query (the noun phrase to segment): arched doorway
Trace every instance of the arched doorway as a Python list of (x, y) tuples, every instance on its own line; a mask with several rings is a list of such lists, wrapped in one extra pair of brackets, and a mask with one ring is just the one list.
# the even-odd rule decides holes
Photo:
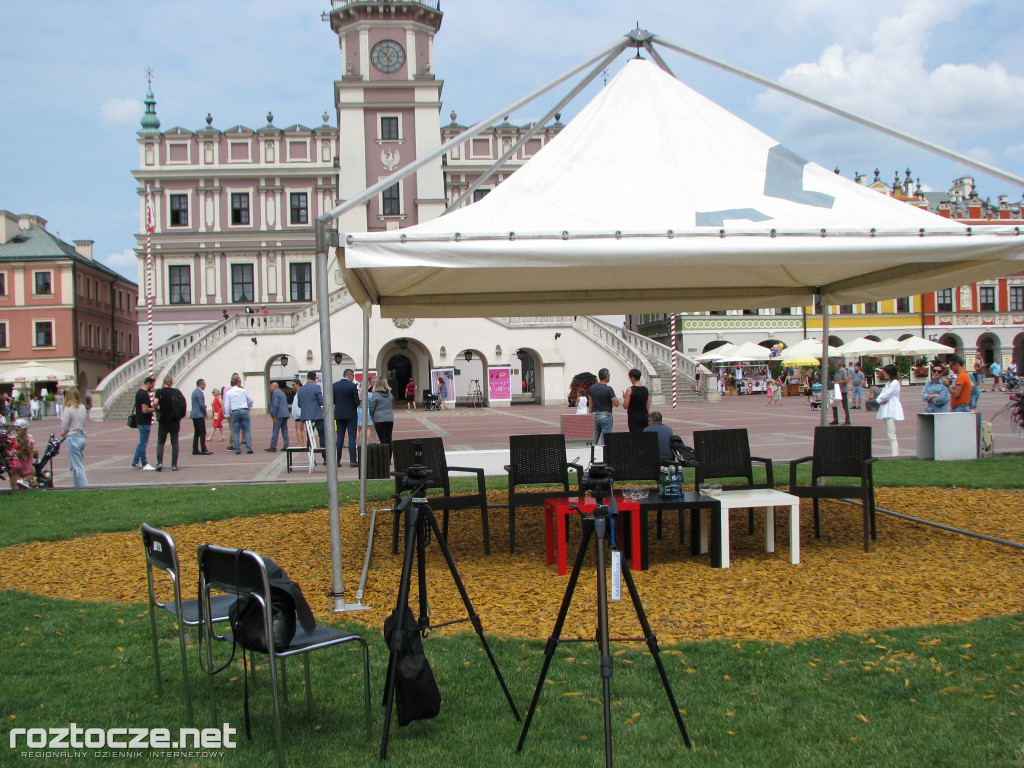
[(412, 366), (410, 359), (402, 354), (396, 354), (389, 358), (387, 365), (387, 376), (388, 382), (392, 389), (392, 393), (396, 401), (400, 401), (404, 399), (406, 386), (413, 377)]
[(536, 359), (529, 349), (519, 349), (516, 353), (519, 365), (519, 394), (513, 388), (513, 402), (537, 402), (536, 392), (538, 388)]

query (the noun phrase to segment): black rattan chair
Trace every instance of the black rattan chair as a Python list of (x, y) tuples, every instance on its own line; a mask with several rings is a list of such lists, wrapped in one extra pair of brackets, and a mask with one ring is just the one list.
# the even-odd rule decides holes
[[(168, 533), (143, 523), (141, 529), (147, 568), (148, 595), (154, 660), (158, 695), (163, 695), (157, 628), (156, 609), (161, 607), (176, 618), (187, 713), (190, 726), (193, 722), (188, 663), (186, 652), (185, 628), (201, 626), (200, 601), (195, 598), (182, 600), (181, 593), (179, 563), (174, 542)], [(209, 610), (213, 622), (224, 622), (228, 620), (228, 611), (235, 601), (234, 595), (218, 595), (211, 602)], [(163, 572), (171, 579), (172, 599), (161, 601), (156, 594), (154, 570)]]
[[(505, 466), (508, 476), (509, 543), (510, 552), (514, 552), (515, 540), (515, 507), (522, 505), (534, 505), (546, 499), (570, 494), (569, 471), (570, 466), (576, 471), (577, 494), (580, 490), (579, 481), (584, 469), (579, 465), (567, 461), (564, 434), (538, 434), (534, 435), (510, 435), (510, 464)], [(550, 486), (544, 490), (518, 491), (517, 486)]]
[[(741, 428), (734, 429), (700, 430), (694, 432), (695, 472), (695, 482), (698, 489), (700, 485), (713, 479), (728, 479), (745, 478), (746, 483), (734, 483), (722, 486), (724, 490), (730, 490), (774, 488), (773, 462), (770, 458), (751, 456), (750, 452), (748, 430)], [(766, 476), (766, 483), (755, 483), (753, 477), (753, 462), (759, 462), (764, 465)], [(748, 513), (749, 517), (749, 533), (754, 534), (754, 511), (751, 507)]]
[[(425, 438), (393, 441), (391, 445), (395, 469), (395, 494), (402, 493), (406, 470), (414, 463), (415, 443), (422, 445), (423, 465), (430, 469), (433, 477), (426, 490), (441, 490), (442, 494), (427, 497), (432, 509), (442, 509), (442, 532), (446, 540), (448, 536), (449, 514), (450, 510), (477, 509), (481, 510), (484, 548), (484, 553), (490, 555), (488, 511), (484, 470), (480, 468), (447, 466), (442, 437)], [(477, 480), (477, 492), (468, 494), (451, 495), (450, 476), (452, 472), (476, 474)], [(400, 526), (399, 516), (395, 514), (393, 524), (392, 554), (397, 554)]]
[[(860, 498), (863, 510), (864, 542), (864, 552), (870, 551), (870, 541), (877, 538), (872, 464), (877, 460), (872, 456), (872, 427), (850, 426), (820, 426), (815, 428), (812, 456), (793, 460), (790, 465), (790, 494), (813, 500), (815, 537), (820, 539), (819, 498)], [(800, 464), (811, 460), (812, 476), (810, 485), (797, 485), (797, 469)], [(837, 485), (823, 485), (822, 482), (834, 477), (845, 478), (859, 478), (859, 484)]]
[[(668, 462), (661, 459), (657, 434), (652, 433), (614, 432), (604, 434), (603, 462), (613, 468), (613, 475), (615, 483), (646, 482), (658, 484), (662, 467), (668, 466), (681, 467), (679, 462)], [(662, 534), (662, 517), (663, 509), (659, 503), (657, 510), (657, 536), (660, 540)], [(683, 538), (683, 517), (680, 509), (680, 542)], [(641, 509), (650, 506), (640, 502)]]
[[(230, 549), (204, 543), (198, 550), (200, 598), (205, 615), (210, 615), (214, 590), (232, 596), (250, 596), (262, 606), (274, 712), (275, 734), (278, 762), (281, 768), (285, 765), (282, 735), (278, 664), (280, 659), (283, 673), (284, 660), (289, 657), (301, 655), (304, 663), (307, 712), (310, 718), (313, 714), (312, 696), (308, 654), (316, 650), (356, 642), (362, 647), (363, 689), (366, 736), (370, 736), (371, 722), (368, 645), (362, 636), (319, 625), (309, 634), (298, 621), (296, 627), (296, 633), (285, 649), (279, 651), (275, 647), (272, 625), (271, 592), (266, 565), (262, 557), (249, 550)], [(212, 665), (210, 645), (214, 639), (233, 644), (232, 635), (217, 635), (211, 622), (203, 621), (203, 638), (207, 645), (207, 662)], [(215, 695), (211, 677), (211, 698)], [(215, 702), (212, 710), (216, 719)], [(286, 699), (287, 688), (282, 686)]]

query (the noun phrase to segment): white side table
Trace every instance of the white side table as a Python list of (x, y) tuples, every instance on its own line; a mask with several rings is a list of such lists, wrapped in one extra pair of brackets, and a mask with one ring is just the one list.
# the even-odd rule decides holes
[[(746, 490), (723, 491), (717, 498), (721, 505), (720, 520), (721, 535), (720, 540), (721, 567), (730, 568), (729, 510), (739, 508), (766, 507), (766, 552), (775, 552), (774, 519), (774, 507), (790, 507), (790, 562), (795, 565), (800, 563), (799, 544), (799, 519), (800, 497), (772, 489), (750, 489)], [(705, 554), (708, 550), (709, 520), (710, 514), (704, 510), (701, 515), (700, 538), (700, 551)]]

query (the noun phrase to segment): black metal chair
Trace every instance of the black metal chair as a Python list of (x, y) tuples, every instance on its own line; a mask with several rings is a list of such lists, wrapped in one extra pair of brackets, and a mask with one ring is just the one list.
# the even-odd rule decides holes
[[(508, 477), (508, 503), (510, 552), (514, 552), (515, 540), (515, 514), (517, 506), (538, 504), (545, 499), (570, 495), (569, 471), (570, 466), (576, 471), (577, 494), (580, 492), (580, 478), (583, 472), (582, 466), (567, 461), (564, 434), (510, 435), (510, 464), (505, 466)], [(543, 490), (518, 491), (519, 486), (559, 486)]]
[[(872, 455), (872, 428), (867, 426), (819, 426), (814, 429), (813, 456), (796, 459), (790, 463), (790, 494), (813, 500), (815, 538), (820, 538), (819, 498), (859, 498), (862, 504), (864, 533), (864, 551), (870, 551), (870, 541), (877, 538), (874, 488), (872, 466), (876, 459)], [(799, 465), (811, 460), (812, 479), (810, 485), (797, 485), (797, 470)], [(859, 484), (835, 485), (823, 485), (823, 480), (838, 478), (859, 478)]]
[[(247, 596), (256, 600), (262, 608), (273, 700), (276, 744), (279, 765), (283, 768), (285, 764), (282, 737), (278, 666), (278, 660), (282, 661), (282, 673), (285, 659), (299, 655), (303, 658), (308, 716), (312, 717), (313, 711), (308, 655), (312, 651), (353, 642), (359, 643), (362, 647), (365, 722), (367, 739), (371, 728), (368, 645), (362, 636), (319, 625), (310, 634), (297, 622), (295, 635), (285, 649), (276, 651), (272, 626), (271, 591), (266, 566), (262, 557), (252, 551), (231, 549), (203, 543), (198, 550), (200, 598), (205, 617), (211, 615), (214, 590), (234, 597)], [(211, 622), (203, 620), (203, 635), (207, 644), (206, 653), (207, 662), (212, 670), (211, 644), (214, 639), (233, 644), (232, 634), (217, 635)], [(215, 695), (211, 676), (211, 701)], [(285, 699), (288, 690), (284, 687)]]
[[(149, 609), (158, 695), (163, 695), (156, 613), (157, 608), (163, 609), (176, 618), (187, 713), (190, 726), (193, 722), (188, 663), (186, 652), (186, 627), (201, 627), (199, 598), (182, 599), (181, 595), (179, 563), (175, 545), (170, 534), (142, 523), (141, 530), (146, 559)], [(211, 601), (210, 612), (213, 622), (224, 622), (228, 620), (228, 611), (235, 601), (235, 595), (218, 595)], [(165, 573), (170, 578), (173, 599), (162, 601), (156, 596), (154, 570)]]
[[(485, 554), (490, 555), (488, 510), (484, 472), (483, 468), (448, 466), (441, 437), (413, 439), (393, 441), (391, 445), (395, 469), (395, 493), (402, 492), (406, 469), (414, 463), (415, 442), (422, 446), (423, 464), (431, 470), (433, 477), (426, 490), (441, 490), (442, 494), (427, 497), (432, 509), (442, 509), (442, 532), (447, 541), (448, 534), (449, 514), (450, 510), (481, 509), (482, 525)], [(477, 476), (477, 492), (452, 496), (449, 477), (452, 472), (471, 473)], [(399, 516), (395, 514), (393, 524), (392, 554), (397, 554), (400, 526)]]
[[(613, 432), (604, 434), (603, 462), (613, 468), (613, 478), (616, 483), (643, 482), (658, 483), (662, 467), (682, 467), (681, 462), (661, 460), (658, 438), (654, 433)], [(663, 506), (659, 504), (657, 508), (657, 537), (661, 539)], [(680, 508), (680, 543), (683, 538), (683, 516)], [(654, 507), (641, 502), (641, 510)]]
[[(773, 460), (763, 457), (751, 456), (749, 444), (748, 430), (742, 428), (734, 429), (700, 430), (694, 432), (695, 472), (695, 482), (698, 489), (700, 485), (713, 479), (729, 479), (744, 478), (747, 482), (724, 485), (722, 490), (758, 489), (774, 488)], [(755, 483), (753, 476), (753, 462), (763, 463), (766, 474), (766, 483)], [(752, 507), (748, 512), (749, 533), (754, 534), (754, 511)]]

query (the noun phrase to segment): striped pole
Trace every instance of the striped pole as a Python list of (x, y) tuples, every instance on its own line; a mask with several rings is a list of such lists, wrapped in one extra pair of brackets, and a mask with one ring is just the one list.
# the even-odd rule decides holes
[(152, 204), (152, 199), (149, 184), (146, 185), (146, 294), (148, 337), (148, 364), (149, 376), (154, 376), (154, 344), (153, 321), (153, 272), (151, 242), (151, 235), (155, 229), (155, 225)]
[(671, 345), (672, 369), (672, 405), (673, 409), (677, 408), (678, 401), (677, 380), (677, 360), (676, 356), (677, 350), (676, 323), (676, 313), (671, 313), (670, 326)]

